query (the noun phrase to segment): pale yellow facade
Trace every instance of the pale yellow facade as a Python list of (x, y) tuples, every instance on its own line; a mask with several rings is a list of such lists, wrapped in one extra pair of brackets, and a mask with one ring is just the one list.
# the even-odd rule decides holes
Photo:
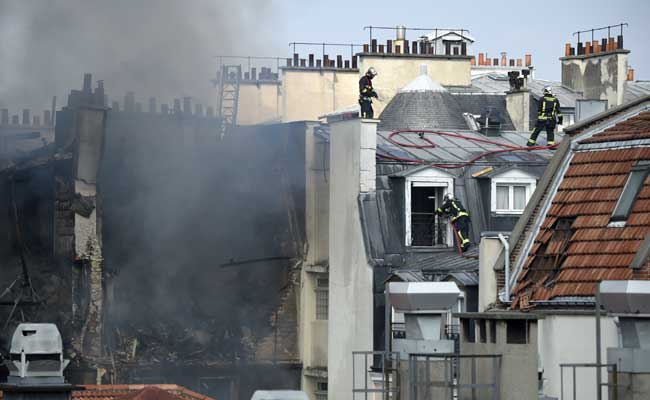
[(373, 81), (373, 85), (379, 96), (379, 101), (374, 101), (373, 106), (376, 118), (378, 117), (386, 106), (399, 90), (416, 78), (421, 75), (422, 65), (426, 65), (427, 74), (433, 80), (443, 85), (460, 86), (471, 86), (471, 66), (469, 57), (445, 57), (441, 56), (431, 57), (384, 55), (373, 54), (360, 56), (360, 71), (365, 72), (369, 67), (374, 67), (379, 74)]
[(316, 120), (321, 116), (339, 109), (356, 105), (358, 100), (358, 87), (359, 73), (355, 70), (313, 69), (287, 69), (282, 70), (282, 85), (283, 113), (282, 122), (287, 122), (305, 120)]
[(238, 113), (238, 124), (245, 125), (276, 121), (287, 122), (307, 120), (318, 120), (320, 116), (358, 105), (358, 83), (361, 76), (371, 65), (380, 73), (373, 82), (380, 99), (374, 102), (375, 117), (379, 117), (384, 108), (397, 93), (401, 89), (421, 74), (424, 66), (430, 78), (443, 85), (464, 86), (471, 86), (471, 66), (469, 57), (424, 56), (365, 54), (359, 54), (359, 69), (283, 68), (280, 82), (243, 82), (240, 86)]
[(282, 103), (280, 86), (279, 82), (253, 82), (240, 82), (237, 118), (238, 125), (248, 125), (271, 122), (277, 122), (281, 120), (281, 112)]

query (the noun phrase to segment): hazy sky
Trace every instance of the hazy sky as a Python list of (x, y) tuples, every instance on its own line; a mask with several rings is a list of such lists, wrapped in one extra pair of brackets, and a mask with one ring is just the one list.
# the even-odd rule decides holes
[[(367, 42), (368, 34), (362, 27), (367, 25), (384, 26), (403, 25), (409, 27), (460, 27), (468, 29), (476, 39), (474, 53), (487, 52), (494, 58), (504, 50), (510, 57), (518, 58), (529, 52), (533, 55), (533, 62), (538, 70), (538, 78), (559, 80), (561, 72), (558, 58), (564, 54), (564, 43), (576, 41), (572, 32), (626, 22), (630, 25), (624, 29), (624, 44), (631, 52), (628, 63), (636, 70), (636, 79), (650, 79), (650, 0), (579, 0), (511, 1), (495, 0), (487, 1), (379, 0), (355, 1), (332, 0), (324, 1), (287, 0), (279, 2), (285, 7), (284, 13), (288, 19), (283, 33), (285, 42), (298, 41)], [(392, 39), (393, 33), (385, 32), (383, 39)]]

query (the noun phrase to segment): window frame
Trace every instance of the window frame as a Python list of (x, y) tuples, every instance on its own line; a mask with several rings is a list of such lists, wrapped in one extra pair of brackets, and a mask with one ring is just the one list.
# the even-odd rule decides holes
[[(521, 215), (525, 209), (536, 187), (537, 179), (533, 177), (515, 176), (504, 176), (502, 177), (496, 177), (491, 179), (491, 212), (500, 215)], [(514, 209), (514, 186), (525, 186), (526, 190), (526, 196), (524, 209)], [(508, 209), (501, 209), (497, 208), (497, 186), (508, 186), (508, 198), (509, 200)], [(522, 172), (516, 175), (523, 175)]]
[[(412, 231), (411, 222), (411, 209), (412, 187), (438, 187), (443, 188), (443, 195), (447, 193), (454, 195), (454, 181), (453, 177), (446, 177), (432, 168), (414, 174), (405, 178), (404, 187), (404, 220), (405, 232), (404, 242), (407, 247), (412, 247), (411, 238)], [(448, 224), (446, 236), (448, 247), (453, 247), (453, 242), (454, 236), (450, 224)], [(437, 174), (433, 176), (432, 172)]]
[(610, 223), (625, 223), (630, 215), (640, 193), (650, 173), (650, 160), (641, 160), (636, 162), (629, 173), (620, 196), (617, 201), (613, 211), (610, 217)]
[[(323, 276), (316, 276), (314, 282), (314, 319), (320, 321), (329, 321), (329, 276), (323, 274)], [(319, 299), (324, 295), (326, 302), (323, 313), (322, 309), (322, 304), (319, 304)], [(319, 282), (324, 281), (327, 283), (327, 286), (321, 286)]]

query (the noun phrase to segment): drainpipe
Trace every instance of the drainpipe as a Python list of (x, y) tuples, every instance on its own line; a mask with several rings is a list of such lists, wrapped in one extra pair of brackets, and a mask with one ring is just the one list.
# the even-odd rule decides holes
[(509, 243), (506, 239), (503, 234), (499, 233), (498, 236), (499, 239), (504, 246), (505, 252), (505, 263), (504, 267), (505, 271), (505, 303), (510, 303), (510, 284), (509, 279), (510, 281), (509, 248)]

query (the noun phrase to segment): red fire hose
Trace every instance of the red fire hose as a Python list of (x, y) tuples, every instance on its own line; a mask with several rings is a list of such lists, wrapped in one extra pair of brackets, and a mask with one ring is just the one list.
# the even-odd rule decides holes
[[(416, 164), (426, 164), (434, 167), (446, 169), (454, 169), (466, 167), (487, 156), (500, 153), (537, 150), (553, 149), (558, 145), (548, 146), (514, 146), (485, 139), (466, 136), (459, 134), (439, 131), (427, 130), (396, 130), (391, 133), (387, 139), (392, 144), (406, 148), (416, 148), (420, 149), (431, 148), (438, 146), (429, 139), (425, 137), (425, 134), (429, 134), (452, 137), (469, 141), (474, 142), (489, 144), (502, 148), (493, 150), (482, 153), (465, 162), (444, 164), (434, 163), (424, 160), (399, 157), (388, 155), (377, 154), (378, 157), (390, 160)], [(394, 139), (395, 136), (401, 136), (402, 133), (416, 133), (426, 144), (419, 145), (415, 144), (401, 142)]]

